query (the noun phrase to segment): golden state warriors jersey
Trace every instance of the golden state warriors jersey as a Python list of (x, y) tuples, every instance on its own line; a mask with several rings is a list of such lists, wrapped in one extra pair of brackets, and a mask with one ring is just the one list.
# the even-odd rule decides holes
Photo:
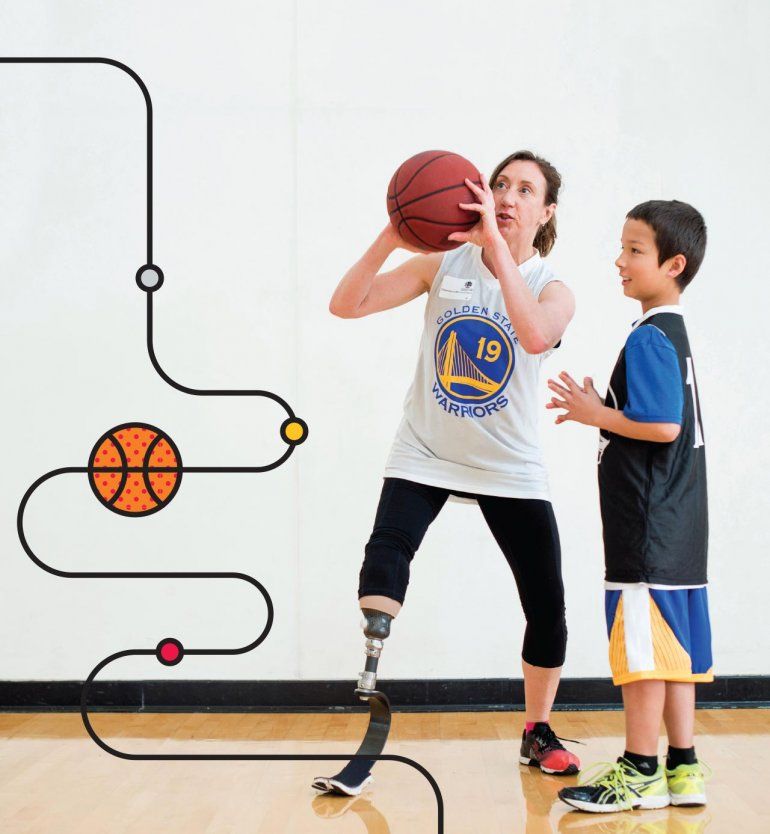
[[(481, 247), (467, 244), (444, 255), (428, 296), (419, 355), (414, 379), (405, 399), (404, 412), (386, 467), (385, 476), (403, 478), (456, 491), (501, 496), (550, 500), (548, 482), (538, 439), (538, 420), (542, 409), (538, 388), (540, 364), (547, 354), (531, 355), (521, 348), (506, 310), (499, 282), (483, 263)], [(517, 267), (535, 297), (556, 277), (538, 253)]]

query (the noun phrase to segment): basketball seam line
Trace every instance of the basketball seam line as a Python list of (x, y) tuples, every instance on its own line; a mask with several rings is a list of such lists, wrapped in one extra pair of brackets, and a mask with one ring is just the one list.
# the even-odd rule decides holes
[[(409, 206), (419, 201), (435, 195), (459, 188), (467, 188), (464, 182), (460, 184), (456, 184), (419, 196), (400, 205), (396, 199), (396, 208), (400, 211), (404, 208)], [(480, 185), (480, 181), (474, 181), (474, 184)], [(391, 214), (394, 212), (388, 212)]]
[(460, 226), (471, 226), (476, 225), (478, 221), (476, 220), (467, 221), (463, 223), (448, 222), (433, 220), (429, 218), (414, 216), (410, 216), (408, 221), (419, 221), (435, 225), (455, 227)]
[(399, 234), (401, 224), (405, 225), (411, 234), (420, 241), (423, 245), (429, 249), (434, 252), (439, 252), (444, 251), (439, 248), (431, 244), (426, 241), (412, 229), (407, 220), (402, 216), (401, 222), (399, 224)]
[[(400, 191), (398, 191), (396, 182), (394, 182), (394, 195), (388, 195), (388, 198), (396, 200), (401, 193), (406, 190), (419, 173), (431, 164), (441, 158), (452, 155), (457, 155), (450, 152), (445, 152), (440, 155), (432, 158), (427, 161), (415, 171)], [(400, 165), (396, 175), (397, 175), (401, 167)]]
[(413, 231), (404, 217), (398, 201), (398, 175), (401, 167), (398, 168), (394, 176), (394, 202), (401, 218), (401, 220), (397, 227), (397, 231), (399, 235), (401, 234), (400, 230), (403, 223), (412, 235), (431, 251), (436, 252), (443, 251), (438, 248), (429, 244)]

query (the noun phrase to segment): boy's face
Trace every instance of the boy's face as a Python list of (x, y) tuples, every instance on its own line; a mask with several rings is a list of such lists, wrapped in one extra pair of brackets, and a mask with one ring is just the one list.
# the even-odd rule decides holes
[(683, 255), (677, 255), (659, 265), (659, 255), (654, 230), (644, 221), (628, 218), (624, 224), (621, 242), (621, 252), (615, 263), (619, 270), (625, 295), (644, 303), (679, 291), (675, 279), (681, 272), (686, 262)]

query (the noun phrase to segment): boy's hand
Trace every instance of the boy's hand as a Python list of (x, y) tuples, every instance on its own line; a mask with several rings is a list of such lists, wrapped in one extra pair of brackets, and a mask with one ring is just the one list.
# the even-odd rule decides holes
[(546, 407), (551, 409), (560, 408), (565, 410), (565, 414), (559, 414), (555, 421), (556, 425), (571, 420), (591, 426), (598, 426), (601, 412), (604, 407), (603, 401), (594, 388), (592, 379), (588, 376), (584, 380), (583, 389), (564, 371), (558, 376), (564, 384), (560, 384), (552, 379), (547, 380), (549, 388), (561, 397), (553, 397)]

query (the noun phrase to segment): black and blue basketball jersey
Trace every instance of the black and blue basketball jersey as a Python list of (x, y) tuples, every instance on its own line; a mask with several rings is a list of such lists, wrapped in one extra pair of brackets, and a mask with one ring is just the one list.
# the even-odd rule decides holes
[(599, 460), (599, 482), (607, 581), (681, 586), (706, 584), (708, 526), (705, 448), (694, 366), (680, 306), (654, 308), (636, 323), (617, 361), (604, 404), (622, 411), (629, 419), (639, 422), (678, 423), (682, 428), (677, 438), (669, 443), (634, 440), (601, 429)]

